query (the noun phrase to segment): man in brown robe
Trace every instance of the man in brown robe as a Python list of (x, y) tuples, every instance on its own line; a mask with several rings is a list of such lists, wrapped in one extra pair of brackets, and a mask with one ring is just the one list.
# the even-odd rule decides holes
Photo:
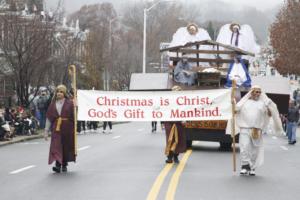
[[(174, 161), (175, 163), (179, 163), (178, 154), (186, 151), (186, 138), (184, 129), (183, 124), (182, 122), (177, 122), (173, 121), (175, 122), (166, 122), (164, 123), (166, 132), (166, 146), (165, 153), (167, 157), (166, 163), (171, 163)], [(182, 87), (176, 86), (175, 86), (171, 89), (174, 91), (180, 91)]]
[(48, 165), (51, 165), (55, 160), (55, 165), (52, 169), (54, 172), (59, 173), (62, 171), (65, 172), (67, 171), (67, 164), (72, 161), (76, 161), (75, 145), (74, 122), (74, 106), (73, 101), (67, 98), (66, 87), (63, 85), (59, 85), (56, 89), (53, 100), (49, 106), (46, 116), (47, 116), (45, 132), (45, 140), (51, 131), (51, 140)]

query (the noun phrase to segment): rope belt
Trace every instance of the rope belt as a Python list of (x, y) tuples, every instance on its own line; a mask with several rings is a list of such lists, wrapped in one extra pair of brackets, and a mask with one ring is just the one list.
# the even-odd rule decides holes
[(65, 118), (59, 117), (57, 120), (56, 129), (54, 130), (58, 132), (62, 129), (61, 128), (62, 121), (67, 121), (68, 119), (69, 118)]
[(259, 139), (261, 137), (262, 131), (261, 129), (256, 128), (252, 128), (251, 131), (251, 135), (253, 139)]
[[(176, 124), (173, 124), (173, 125), (170, 132), (168, 139), (167, 144), (165, 151), (165, 154), (168, 155), (169, 155), (170, 151), (174, 152), (177, 146), (178, 142), (178, 130)], [(172, 144), (173, 139), (175, 139), (174, 143)]]

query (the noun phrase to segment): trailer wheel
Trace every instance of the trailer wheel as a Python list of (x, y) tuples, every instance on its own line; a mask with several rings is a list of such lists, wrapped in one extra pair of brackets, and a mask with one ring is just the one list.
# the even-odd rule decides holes
[(187, 140), (186, 143), (187, 148), (191, 148), (192, 146), (192, 140)]
[(229, 143), (225, 142), (220, 142), (220, 148), (219, 149), (223, 151), (230, 151), (232, 147), (232, 143), (230, 141)]

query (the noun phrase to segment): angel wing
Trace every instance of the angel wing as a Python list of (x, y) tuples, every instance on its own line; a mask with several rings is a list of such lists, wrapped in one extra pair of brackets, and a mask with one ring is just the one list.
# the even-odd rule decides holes
[[(231, 37), (232, 33), (230, 29), (230, 24), (226, 24), (224, 25), (223, 25), (220, 29), (216, 42), (217, 42), (227, 45), (231, 45)], [(225, 59), (230, 57), (225, 55), (224, 55), (220, 56)], [(219, 47), (220, 50), (224, 50), (224, 48), (223, 47)]]
[[(193, 42), (207, 40), (211, 40), (211, 39), (208, 33), (205, 29), (201, 28), (198, 28), (198, 32), (196, 35), (192, 35), (188, 32), (186, 27), (182, 27), (178, 29), (173, 36), (172, 40), (169, 46), (170, 47), (182, 45), (184, 45), (190, 42)], [(199, 48), (199, 49), (204, 50), (211, 50), (211, 46), (203, 45), (202, 44)], [(210, 58), (213, 56), (209, 54), (206, 55), (200, 55), (200, 58)], [(177, 54), (173, 52), (169, 52), (168, 55), (171, 57), (175, 56)], [(196, 55), (189, 55), (189, 57), (195, 57), (196, 59)]]
[(202, 28), (200, 28), (199, 27), (198, 32), (196, 35), (196, 41), (211, 40), (211, 38), (208, 32), (206, 32), (208, 31)]
[(246, 25), (242, 25), (240, 32), (241, 36), (240, 44), (239, 47), (244, 50), (249, 51), (256, 54), (257, 53), (259, 52), (259, 46), (256, 42), (256, 39), (254, 33), (252, 29), (249, 25), (245, 24)]
[[(211, 38), (208, 32), (206, 32), (208, 31), (202, 28), (199, 28), (198, 32), (196, 36), (197, 37), (197, 41), (210, 40), (211, 40)], [(198, 48), (201, 50), (211, 50), (214, 48), (210, 45), (202, 45)], [(210, 54), (201, 54), (200, 53), (199, 58), (206, 58), (210, 59), (214, 58), (214, 55)], [(209, 66), (209, 64), (207, 63), (200, 63), (204, 66)]]
[(230, 41), (232, 33), (230, 29), (230, 24), (226, 24), (221, 27), (216, 41), (223, 44), (230, 45)]
[(186, 44), (186, 39), (185, 39), (188, 32), (187, 33), (186, 27), (180, 27), (173, 35), (172, 41), (171, 42), (169, 46), (170, 47), (182, 45)]
[(208, 33), (205, 29), (201, 28), (198, 29), (198, 33), (196, 35), (192, 35), (188, 32), (186, 27), (182, 27), (178, 29), (173, 36), (172, 40), (170, 44), (170, 47), (174, 46), (185, 45), (186, 43), (200, 41), (207, 40), (211, 40), (211, 39)]
[[(180, 27), (173, 35), (172, 40), (169, 45), (169, 47), (171, 47), (183, 45), (186, 43), (185, 39), (186, 31), (186, 27)], [(168, 52), (168, 56), (171, 57), (175, 57), (176, 55), (176, 53), (174, 52)], [(171, 61), (170, 63), (172, 63)]]

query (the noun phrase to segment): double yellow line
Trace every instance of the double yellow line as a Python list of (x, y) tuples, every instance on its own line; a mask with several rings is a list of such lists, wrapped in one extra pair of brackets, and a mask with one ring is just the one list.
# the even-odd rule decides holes
[[(169, 184), (165, 199), (168, 200), (173, 200), (175, 196), (176, 190), (179, 180), (181, 174), (185, 166), (188, 159), (192, 152), (192, 150), (187, 150), (177, 167), (175, 172), (174, 173)], [(165, 178), (172, 168), (174, 164), (167, 164), (158, 176), (155, 181), (147, 197), (147, 200), (156, 200), (157, 197), (159, 193), (161, 187), (163, 183)]]

